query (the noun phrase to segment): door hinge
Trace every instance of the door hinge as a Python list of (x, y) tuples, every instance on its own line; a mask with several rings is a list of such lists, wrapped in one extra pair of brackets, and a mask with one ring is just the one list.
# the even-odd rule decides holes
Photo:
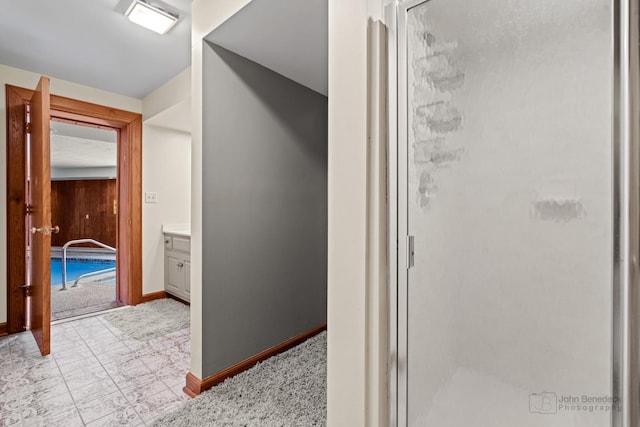
[(28, 122), (26, 122), (25, 125), (25, 129), (26, 133), (31, 133), (31, 124)]
[(407, 269), (414, 267), (415, 259), (415, 257), (414, 236), (410, 235), (407, 239)]
[(33, 213), (34, 211), (33, 205), (27, 204), (25, 204), (25, 215), (29, 215)]

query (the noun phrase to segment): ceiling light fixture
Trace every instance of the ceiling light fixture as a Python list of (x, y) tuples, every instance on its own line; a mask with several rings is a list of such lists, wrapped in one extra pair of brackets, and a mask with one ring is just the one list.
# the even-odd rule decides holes
[(130, 21), (135, 23), (159, 34), (165, 34), (180, 20), (178, 15), (165, 10), (144, 0), (134, 0), (126, 12), (125, 15)]

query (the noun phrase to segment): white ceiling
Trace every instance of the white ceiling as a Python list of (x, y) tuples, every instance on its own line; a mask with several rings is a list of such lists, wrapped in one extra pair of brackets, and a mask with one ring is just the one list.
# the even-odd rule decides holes
[(328, 9), (327, 0), (254, 0), (212, 32), (205, 39), (262, 65), (326, 96), (328, 92)]
[[(129, 22), (123, 14), (133, 0), (4, 0), (1, 7), (0, 20), (0, 63), (46, 75), (141, 99), (190, 65), (191, 45), (191, 0), (161, 0), (181, 15), (181, 20), (168, 34), (159, 35)], [(323, 94), (327, 95), (328, 21), (327, 0), (254, 0), (209, 35), (207, 40), (233, 51)]]
[[(123, 14), (133, 0), (0, 0), (0, 63), (45, 75), (141, 99), (189, 66), (191, 61), (190, 20), (191, 0), (162, 0), (179, 13), (182, 19), (168, 34), (159, 35), (129, 22)], [(209, 35), (207, 40), (252, 60), (326, 96), (328, 91), (328, 0), (254, 0)], [(116, 166), (116, 132), (52, 122), (52, 167), (65, 168)], [(175, 105), (147, 120), (147, 124), (190, 132), (190, 100)]]
[(190, 16), (191, 0), (163, 0), (171, 7), (180, 13), (181, 19), (169, 33), (160, 35), (132, 23), (123, 15), (132, 0), (2, 0), (0, 8), (0, 63), (42, 74), (141, 99), (189, 66), (191, 61), (191, 21)]
[(100, 129), (52, 121), (51, 126), (51, 168), (79, 168), (102, 167), (113, 167), (117, 165), (117, 131)]

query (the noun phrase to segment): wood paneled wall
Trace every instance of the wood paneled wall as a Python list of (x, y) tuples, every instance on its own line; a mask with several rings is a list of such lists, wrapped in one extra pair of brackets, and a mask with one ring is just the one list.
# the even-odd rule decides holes
[[(111, 179), (99, 180), (85, 180), (51, 181), (51, 206), (52, 224), (60, 226), (60, 233), (52, 235), (52, 246), (63, 246), (67, 241), (75, 239), (90, 238), (104, 243), (111, 246), (116, 247), (116, 240), (117, 232), (116, 228), (117, 220), (115, 201), (116, 201), (116, 179)], [(80, 246), (93, 246), (89, 244)]]

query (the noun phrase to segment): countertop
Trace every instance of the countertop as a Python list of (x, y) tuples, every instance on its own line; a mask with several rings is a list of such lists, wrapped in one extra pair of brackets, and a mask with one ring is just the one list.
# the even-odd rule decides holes
[(163, 234), (167, 234), (184, 237), (190, 237), (191, 233), (190, 224), (163, 224), (162, 229)]

